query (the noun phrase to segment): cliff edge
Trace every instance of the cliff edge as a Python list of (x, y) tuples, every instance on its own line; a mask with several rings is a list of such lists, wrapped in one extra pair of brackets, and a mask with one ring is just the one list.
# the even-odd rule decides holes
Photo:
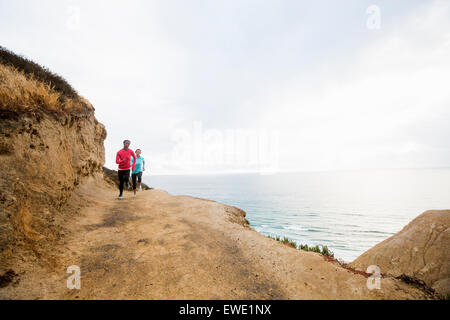
[[(131, 193), (126, 193), (123, 201), (116, 200), (117, 190), (90, 177), (86, 182), (79, 186), (74, 192), (85, 204), (71, 220), (63, 223), (67, 233), (63, 240), (52, 246), (55, 265), (40, 266), (38, 262), (29, 265), (21, 264), (13, 266), (17, 277), (7, 286), (0, 289), (0, 297), (11, 299), (435, 299), (433, 296), (396, 278), (382, 278), (379, 289), (369, 290), (366, 276), (348, 270), (316, 253), (297, 250), (257, 233), (246, 224), (242, 210), (213, 201), (184, 196), (174, 196), (157, 189), (139, 192), (137, 198), (132, 198)], [(81, 286), (80, 290), (67, 288), (67, 267), (76, 265), (81, 269)]]
[(430, 210), (423, 213), (417, 217), (396, 234), (373, 247), (364, 253), (350, 264), (357, 269), (365, 270), (370, 265), (376, 265), (380, 267), (382, 273), (398, 276), (404, 275), (421, 280), (427, 285), (431, 287), (441, 294), (445, 296), (450, 294), (450, 210)]

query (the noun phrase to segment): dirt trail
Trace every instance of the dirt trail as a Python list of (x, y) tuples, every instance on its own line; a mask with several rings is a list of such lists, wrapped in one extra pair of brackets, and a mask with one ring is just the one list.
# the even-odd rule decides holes
[[(293, 249), (259, 234), (246, 225), (241, 210), (212, 201), (183, 196), (173, 196), (164, 191), (154, 190), (139, 192), (137, 198), (132, 198), (128, 191), (122, 201), (116, 200), (117, 191), (90, 181), (76, 191), (86, 204), (75, 219), (66, 223), (70, 231), (64, 242), (51, 249), (55, 257), (54, 263), (49, 266), (32, 265), (20, 271), (20, 280), (0, 290), (0, 297), (14, 299), (422, 299), (426, 296), (420, 290), (394, 279), (381, 279), (381, 290), (367, 290), (365, 277), (348, 271), (316, 254)], [(66, 288), (67, 266), (76, 265), (81, 268), (81, 290), (70, 290)]]

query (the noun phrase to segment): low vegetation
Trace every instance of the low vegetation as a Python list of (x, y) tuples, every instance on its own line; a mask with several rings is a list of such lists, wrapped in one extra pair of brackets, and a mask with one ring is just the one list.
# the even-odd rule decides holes
[(309, 246), (306, 244), (298, 244), (294, 241), (289, 239), (286, 237), (281, 238), (278, 236), (267, 236), (270, 238), (290, 246), (299, 250), (315, 252), (323, 255), (329, 257), (334, 257), (334, 253), (326, 246), (322, 246), (320, 247), (319, 245), (313, 246)]
[(55, 112), (84, 112), (91, 109), (88, 102), (77, 94), (75, 90), (61, 77), (34, 62), (23, 57), (19, 56), (0, 46), (0, 110), (7, 110), (15, 112), (19, 111), (24, 112), (40, 109)]
[(47, 68), (40, 65), (22, 56), (16, 54), (5, 48), (0, 46), (0, 64), (1, 64), (13, 67), (27, 76), (32, 77), (38, 81), (47, 84), (53, 88), (53, 90), (59, 93), (63, 96), (70, 98), (74, 98), (78, 97), (78, 93), (76, 91), (65, 79), (58, 75), (52, 72)]

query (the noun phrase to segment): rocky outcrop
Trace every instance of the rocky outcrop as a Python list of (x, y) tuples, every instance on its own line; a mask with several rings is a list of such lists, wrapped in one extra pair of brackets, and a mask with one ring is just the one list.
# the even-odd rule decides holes
[[(20, 254), (26, 251), (40, 258), (45, 243), (58, 241), (65, 233), (60, 227), (62, 221), (69, 218), (71, 210), (66, 206), (75, 188), (88, 177), (103, 178), (102, 167), (104, 163), (104, 148), (103, 143), (107, 133), (104, 126), (97, 121), (94, 115), (94, 109), (88, 101), (79, 96), (69, 97), (55, 91), (51, 85), (37, 81), (33, 76), (27, 75), (11, 66), (0, 64), (0, 245), (1, 251), (0, 269), (4, 270), (17, 259), (26, 259)], [(22, 91), (23, 97), (17, 94)]]
[(402, 230), (364, 253), (350, 264), (357, 269), (364, 270), (370, 265), (376, 265), (380, 267), (382, 273), (397, 276), (405, 275), (411, 277), (419, 279), (423, 281), (442, 295), (446, 295), (450, 294), (450, 249), (449, 245), (450, 241), (450, 210), (429, 210), (420, 215), (403, 228)]

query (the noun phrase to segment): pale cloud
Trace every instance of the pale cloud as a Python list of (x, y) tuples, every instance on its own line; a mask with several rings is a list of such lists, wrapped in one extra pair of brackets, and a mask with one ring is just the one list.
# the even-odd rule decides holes
[(450, 136), (450, 128), (445, 128), (433, 138), (440, 142), (434, 147), (427, 144), (419, 143), (411, 130), (438, 115), (449, 118), (450, 92), (447, 87), (450, 82), (450, 45), (450, 15), (448, 3), (436, 2), (434, 4), (417, 10), (388, 30), (381, 32), (377, 39), (353, 54), (351, 63), (320, 68), (315, 72), (304, 75), (258, 101), (259, 106), (264, 105), (260, 120), (264, 125), (285, 128), (281, 147), (285, 153), (282, 157), (286, 168), (298, 170), (342, 169), (384, 167), (448, 166), (450, 162), (448, 143), (443, 139), (443, 135)]

